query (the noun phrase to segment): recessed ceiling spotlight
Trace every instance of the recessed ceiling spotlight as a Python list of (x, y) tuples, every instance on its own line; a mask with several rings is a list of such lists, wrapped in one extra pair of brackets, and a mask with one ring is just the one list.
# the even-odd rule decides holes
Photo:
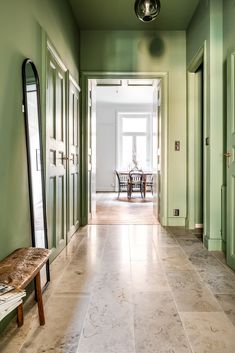
[(145, 22), (149, 22), (154, 20), (158, 15), (160, 11), (161, 3), (160, 5), (160, 0), (136, 0), (135, 3), (135, 12), (137, 16), (141, 21)]

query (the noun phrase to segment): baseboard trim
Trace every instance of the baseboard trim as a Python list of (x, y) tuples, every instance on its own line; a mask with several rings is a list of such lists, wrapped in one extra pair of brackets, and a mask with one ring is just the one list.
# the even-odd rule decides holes
[(112, 188), (104, 188), (100, 189), (98, 188), (97, 187), (96, 192), (102, 193), (103, 191), (104, 193), (107, 192), (118, 192)]
[(209, 251), (222, 251), (223, 248), (222, 239), (215, 239), (209, 238), (206, 234), (203, 239), (203, 242), (205, 246), (208, 250)]
[[(159, 217), (159, 221), (162, 226), (167, 226), (168, 224), (167, 223), (167, 219), (164, 217)], [(156, 214), (155, 213), (155, 217), (158, 218)]]
[(202, 229), (203, 228), (203, 224), (195, 224), (195, 229)]
[(186, 222), (185, 218), (179, 217), (175, 218), (177, 217), (168, 217), (167, 224), (169, 226), (181, 226), (185, 227)]
[(191, 219), (187, 218), (186, 217), (185, 223), (185, 227), (188, 229), (194, 229), (194, 223)]

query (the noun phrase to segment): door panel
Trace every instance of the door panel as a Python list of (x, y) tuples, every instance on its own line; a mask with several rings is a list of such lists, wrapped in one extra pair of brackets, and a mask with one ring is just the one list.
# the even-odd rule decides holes
[(195, 134), (195, 146), (194, 159), (195, 170), (194, 183), (195, 201), (195, 205), (194, 228), (203, 227), (203, 199), (204, 201), (203, 194), (203, 156), (204, 152), (203, 139), (204, 141), (203, 132), (203, 64), (198, 69), (195, 74), (195, 114), (194, 118), (195, 118), (194, 124)]
[(48, 216), (49, 230), (48, 234), (49, 242), (49, 246), (53, 251), (52, 257), (55, 257), (63, 248), (66, 244), (66, 162), (65, 158), (66, 154), (65, 127), (66, 118), (65, 111), (65, 72), (59, 65), (53, 57), (51, 53), (48, 50), (47, 81), (47, 99), (46, 103), (47, 109), (47, 130), (47, 172), (48, 194)]
[(235, 53), (232, 53), (228, 59), (228, 74), (227, 79), (228, 87), (227, 92), (228, 96), (227, 117), (227, 150), (225, 154), (225, 160), (226, 158), (225, 166), (227, 173), (227, 229), (226, 233), (227, 251), (227, 261), (228, 265), (235, 269), (235, 208), (235, 143), (235, 82)]
[(154, 114), (152, 122), (153, 126), (152, 127), (153, 140), (152, 145), (152, 154), (153, 176), (153, 203), (154, 213), (155, 217), (159, 220), (161, 219), (161, 211), (160, 207), (161, 193), (160, 183), (161, 171), (161, 162), (160, 158), (161, 144), (161, 109), (160, 111), (161, 105), (161, 83), (159, 82), (155, 87), (153, 97), (154, 110)]
[(56, 202), (55, 196), (56, 198), (56, 179), (55, 177), (51, 177), (49, 180), (49, 193), (48, 212), (48, 226), (49, 224), (48, 234), (50, 234), (49, 239), (49, 249), (55, 249), (56, 247), (56, 237), (55, 228), (53, 225), (55, 224), (56, 218), (56, 210), (55, 206)]
[(92, 216), (95, 216), (96, 212), (96, 89), (96, 80), (92, 80), (91, 83), (91, 132), (90, 130), (91, 136), (91, 187), (91, 210)]
[(88, 221), (91, 219), (92, 215), (92, 135), (91, 137), (92, 130), (91, 126), (92, 106), (92, 98), (91, 100), (92, 94), (92, 89), (91, 82), (89, 79), (88, 84), (88, 110), (88, 133), (87, 131), (88, 137), (88, 167), (87, 165), (88, 171), (88, 177), (87, 175), (88, 183)]
[(68, 154), (67, 152), (68, 160), (68, 197), (67, 218), (68, 240), (69, 240), (74, 232), (78, 229), (79, 225), (79, 215), (80, 211), (79, 207), (80, 197), (78, 185), (80, 180), (79, 163), (80, 158), (79, 147), (79, 87), (71, 77), (69, 80), (69, 99), (68, 126)]

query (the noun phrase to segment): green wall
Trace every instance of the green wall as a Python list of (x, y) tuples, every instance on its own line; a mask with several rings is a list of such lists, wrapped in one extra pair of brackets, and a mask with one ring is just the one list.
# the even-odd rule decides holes
[(186, 32), (187, 44), (187, 66), (188, 66), (198, 49), (202, 47), (205, 40), (207, 41), (209, 46), (210, 38), (210, 7), (209, 0), (201, 0), (191, 20)]
[[(169, 76), (169, 90), (168, 95), (169, 99), (168, 110), (168, 143), (167, 147), (168, 153), (168, 215), (166, 215), (168, 225), (184, 225), (186, 214), (186, 39), (184, 31), (165, 32), (143, 31), (81, 31), (80, 38), (81, 43), (80, 58), (80, 67), (81, 71), (123, 73), (128, 72), (133, 73), (148, 73), (167, 72)], [(174, 152), (174, 140), (181, 140), (181, 152)], [(180, 208), (180, 217), (173, 217), (173, 209)]]
[(222, 212), (221, 195), (221, 188), (223, 184), (223, 61), (223, 0), (201, 0), (201, 1), (191, 21), (187, 31), (187, 68), (191, 68), (193, 62), (199, 50), (204, 46), (204, 69), (205, 91), (204, 102), (205, 106), (204, 115), (205, 122), (204, 127), (205, 134), (204, 138), (209, 137), (210, 144), (205, 148), (204, 157), (206, 162), (205, 167), (205, 182), (204, 187), (206, 191), (204, 203), (204, 240), (207, 247), (211, 250), (219, 250), (222, 248), (221, 227), (221, 216)]
[[(70, 8), (65, 0), (9, 0), (0, 2), (0, 21), (1, 25), (0, 38), (1, 51), (0, 62), (0, 156), (0, 244), (0, 260), (19, 247), (31, 246), (31, 236), (28, 183), (24, 122), (24, 117), (21, 110), (22, 100), (22, 86), (21, 69), (24, 58), (28, 57), (33, 60), (38, 70), (40, 78), (42, 78), (43, 47), (42, 43), (43, 31), (46, 32), (62, 58), (67, 67), (76, 79), (78, 78), (78, 31)], [(0, 323), (0, 331), (4, 328), (10, 318), (8, 317)]]
[(0, 38), (1, 49), (0, 64), (0, 95), (1, 99), (0, 110), (0, 199), (0, 260), (18, 247), (30, 246), (31, 242), (27, 169), (24, 124), (24, 117), (21, 111), (22, 97), (22, 89), (21, 68), (23, 60), (28, 57), (34, 61), (41, 78), (42, 66), (42, 29), (46, 32), (74, 77), (78, 78), (78, 31), (69, 6), (65, 0), (18, 0), (1, 1), (0, 10), (0, 21), (1, 25)]
[(224, 61), (225, 63), (228, 54), (235, 49), (235, 29), (234, 25), (235, 11), (234, 1), (229, 0), (225, 0), (223, 1), (224, 7), (224, 18), (223, 27), (224, 33), (223, 33), (224, 53)]

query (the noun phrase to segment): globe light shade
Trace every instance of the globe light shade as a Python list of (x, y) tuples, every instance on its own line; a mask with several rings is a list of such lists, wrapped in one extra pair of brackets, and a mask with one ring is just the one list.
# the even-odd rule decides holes
[(140, 20), (144, 22), (148, 22), (152, 21), (156, 18), (160, 11), (161, 3), (160, 5), (160, 0), (136, 0), (135, 3), (135, 12), (137, 16)]

